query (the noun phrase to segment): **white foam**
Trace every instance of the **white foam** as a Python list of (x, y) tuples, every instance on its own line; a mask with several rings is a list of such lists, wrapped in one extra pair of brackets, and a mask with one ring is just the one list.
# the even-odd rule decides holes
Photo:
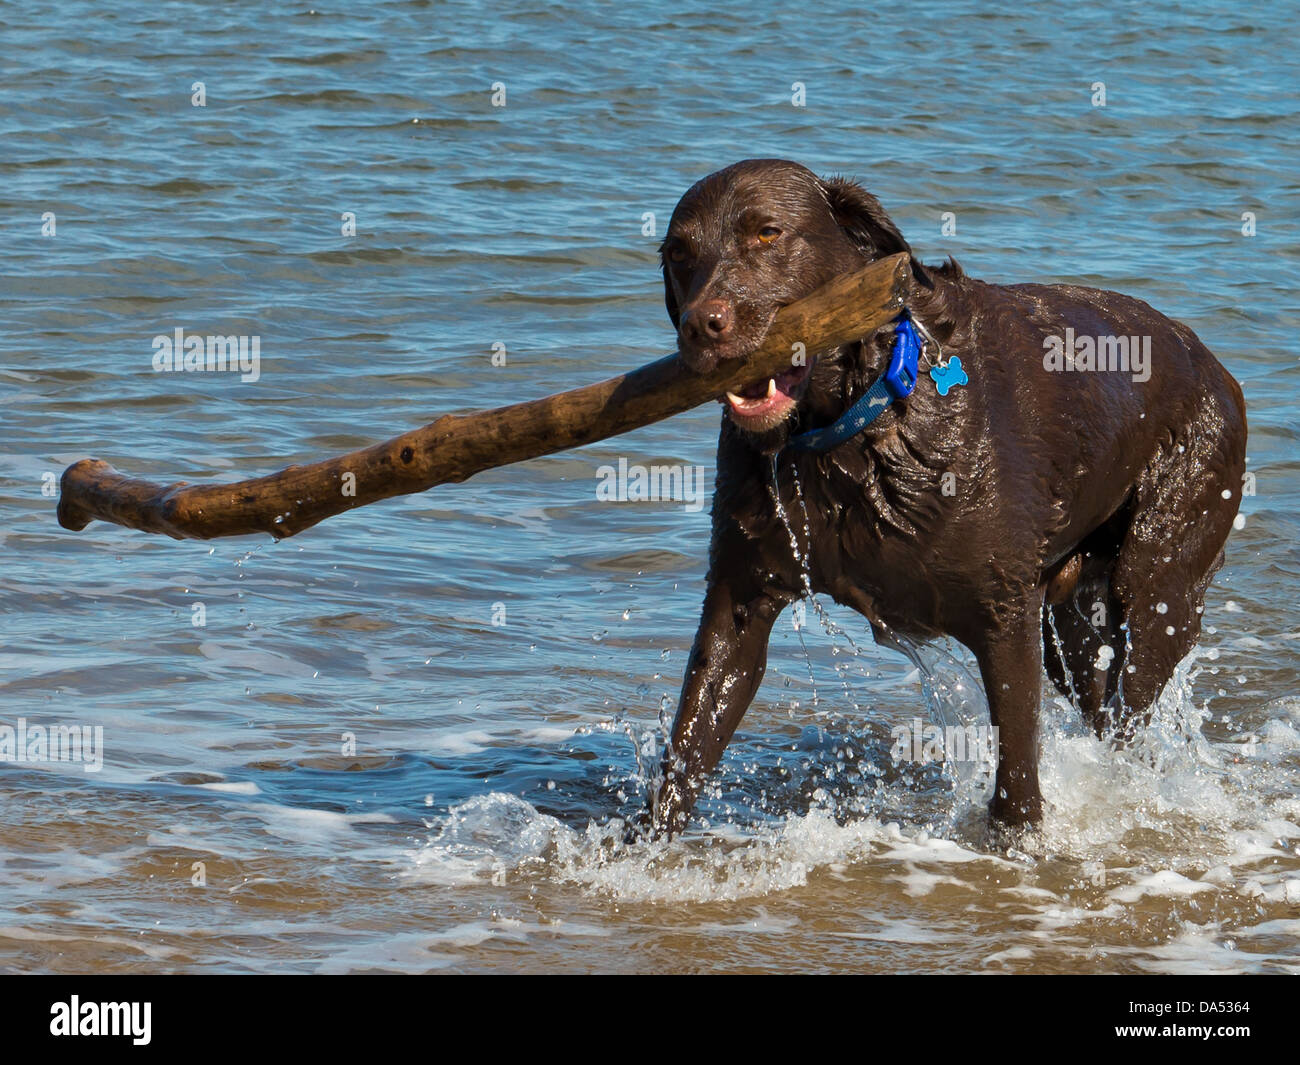
[(1108, 896), (1118, 902), (1135, 902), (1148, 896), (1185, 897), (1202, 892), (1219, 890), (1212, 884), (1193, 881), (1171, 870), (1163, 870), (1150, 875), (1138, 878), (1133, 884), (1110, 891)]
[(153, 960), (165, 960), (180, 954), (178, 950), (137, 937), (128, 938), (104, 933), (101, 928), (83, 933), (63, 933), (54, 931), (43, 922), (32, 926), (0, 926), (0, 940), (7, 939), (42, 943), (51, 942), (92, 945), (99, 949), (105, 946), (114, 946), (137, 952)]
[(772, 916), (763, 906), (757, 907), (756, 916), (737, 922), (707, 922), (690, 926), (690, 932), (729, 933), (739, 932), (760, 934), (781, 933), (796, 930), (800, 923), (795, 917), (781, 918)]
[(541, 745), (547, 745), (560, 743), (570, 739), (575, 735), (575, 727), (559, 725), (541, 725), (518, 730), (515, 734), (518, 739), (526, 743)]
[(914, 898), (929, 895), (937, 886), (946, 885), (962, 888), (970, 888), (968, 882), (958, 878), (916, 869), (911, 869), (903, 875), (886, 878), (902, 883), (905, 893)]
[(432, 950), (430, 936), (420, 933), (388, 934), (381, 940), (368, 938), (343, 950), (338, 950), (316, 967), (315, 972), (323, 974), (337, 974), (372, 969), (412, 973), (420, 973), (452, 967), (463, 960), (460, 955)]
[(495, 738), (492, 733), (479, 729), (466, 729), (453, 727), (436, 731), (428, 735), (423, 745), (427, 752), (456, 756), (478, 753), (484, 750), (494, 742)]
[(268, 831), (283, 839), (300, 842), (315, 842), (334, 838), (348, 833), (358, 824), (393, 823), (393, 816), (382, 813), (346, 813), (265, 803), (254, 803), (240, 808), (255, 814), (262, 819)]
[(868, 931), (836, 931), (827, 934), (842, 938), (904, 944), (910, 945), (946, 943), (951, 941), (953, 935), (941, 933), (921, 920), (877, 920), (874, 927)]
[(1008, 948), (990, 955), (984, 959), (984, 965), (1000, 965), (1010, 961), (1022, 961), (1031, 959), (1035, 953), (1030, 948), (1021, 946)]
[(254, 795), (261, 794), (261, 790), (254, 781), (235, 781), (231, 782), (221, 781), (197, 784), (193, 786), (200, 789), (223, 793), (245, 795)]
[[(409, 855), (411, 864), (405, 875), (426, 883), (453, 886), (542, 874), (588, 891), (630, 901), (659, 902), (731, 901), (762, 896), (805, 885), (816, 872), (869, 859), (874, 854), (892, 864), (908, 861), (904, 875), (920, 886), (928, 874), (913, 868), (913, 864), (962, 864), (977, 860), (1007, 864), (1003, 859), (971, 851), (956, 842), (936, 838), (923, 831), (908, 836), (896, 823), (883, 824), (873, 818), (841, 825), (823, 809), (742, 832), (725, 826), (702, 834), (688, 833), (668, 843), (623, 845), (618, 824), (590, 825), (581, 833), (540, 812), (518, 796), (492, 793), (453, 807), (438, 823), (427, 845)], [(953, 877), (945, 881), (965, 885)]]

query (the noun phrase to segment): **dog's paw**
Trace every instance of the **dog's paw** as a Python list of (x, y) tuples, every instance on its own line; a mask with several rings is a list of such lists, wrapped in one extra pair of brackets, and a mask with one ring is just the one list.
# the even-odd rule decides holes
[(656, 835), (650, 809), (646, 809), (634, 817), (630, 818), (625, 822), (622, 837), (623, 844), (629, 847), (652, 841)]
[(990, 804), (986, 841), (992, 849), (1004, 851), (1020, 848), (1027, 836), (1035, 832), (1041, 824), (1043, 816), (1041, 796), (1035, 795), (1012, 801), (996, 793)]

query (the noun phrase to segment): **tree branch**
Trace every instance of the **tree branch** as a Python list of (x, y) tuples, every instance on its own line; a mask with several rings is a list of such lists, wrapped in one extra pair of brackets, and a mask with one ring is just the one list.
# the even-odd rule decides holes
[(601, 440), (674, 415), (791, 367), (793, 344), (803, 343), (808, 359), (865, 336), (894, 317), (901, 308), (908, 275), (906, 254), (899, 254), (837, 279), (803, 300), (780, 309), (761, 347), (744, 360), (726, 360), (706, 375), (692, 372), (674, 354), (619, 377), (540, 399), (486, 411), (444, 415), (428, 425), (364, 449), (310, 465), (293, 465), (266, 477), (234, 483), (200, 486), (181, 481), (165, 486), (125, 476), (103, 461), (86, 458), (68, 467), (62, 477), (57, 519), (63, 527), (79, 532), (95, 519), (180, 539), (267, 533), (278, 539), (291, 536), (331, 516), (396, 495), (421, 492), (442, 483), (463, 481), (482, 471)]

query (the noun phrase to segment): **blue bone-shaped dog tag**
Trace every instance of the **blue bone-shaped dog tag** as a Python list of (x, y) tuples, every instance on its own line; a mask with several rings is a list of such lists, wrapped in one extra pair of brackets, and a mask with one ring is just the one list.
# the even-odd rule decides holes
[(945, 366), (933, 366), (929, 372), (935, 383), (937, 392), (940, 397), (946, 396), (951, 388), (967, 385), (969, 381), (969, 377), (963, 369), (960, 357), (952, 356)]

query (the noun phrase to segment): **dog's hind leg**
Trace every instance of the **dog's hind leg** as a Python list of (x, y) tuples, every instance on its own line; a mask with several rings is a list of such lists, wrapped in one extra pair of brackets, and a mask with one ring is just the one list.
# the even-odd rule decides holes
[(1111, 528), (1107, 528), (1088, 538), (1071, 560), (1074, 578), (1067, 587), (1060, 587), (1059, 574), (1046, 583), (1046, 600), (1042, 629), (1045, 667), (1056, 688), (1080, 710), (1087, 724), (1100, 736), (1104, 734), (1110, 721), (1103, 708), (1114, 699), (1118, 689), (1124, 652), (1124, 636), (1120, 626), (1121, 608), (1109, 589), (1120, 532)]
[(1121, 626), (1127, 639), (1117, 694), (1109, 709), (1116, 738), (1123, 742), (1150, 719), (1151, 707), (1178, 665), (1198, 640), (1206, 588), (1223, 560), (1223, 548), (1240, 504), (1244, 467), (1245, 433), (1244, 412), (1217, 395), (1206, 397), (1192, 423), (1151, 462), (1138, 483), (1129, 526), (1119, 549), (1110, 588), (1121, 610)]
[(1057, 689), (1078, 708), (1089, 727), (1100, 736), (1105, 732), (1109, 720), (1103, 709), (1117, 693), (1124, 648), (1124, 638), (1115, 619), (1119, 613), (1118, 606), (1103, 587), (1083, 591), (1079, 598), (1046, 607), (1043, 616), (1043, 635), (1045, 662), (1048, 674)]

